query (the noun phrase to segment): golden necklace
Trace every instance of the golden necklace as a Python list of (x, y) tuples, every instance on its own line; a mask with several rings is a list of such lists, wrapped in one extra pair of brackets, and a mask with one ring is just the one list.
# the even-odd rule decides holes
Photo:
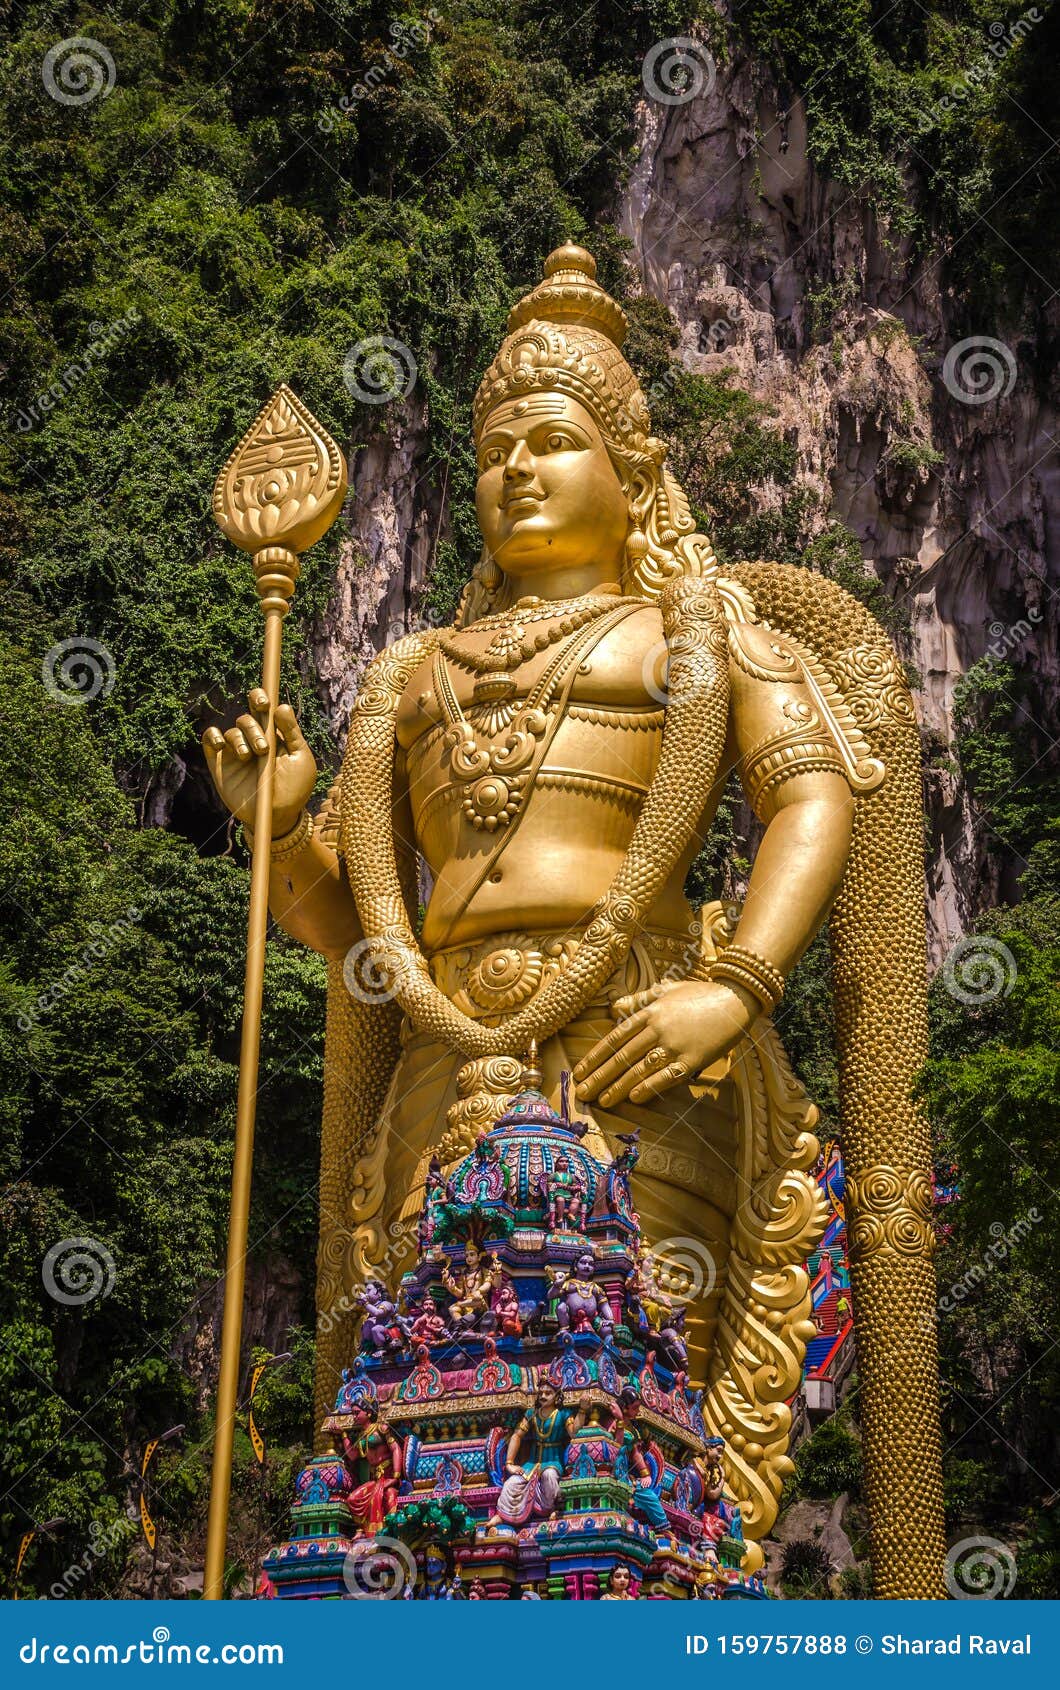
[[(477, 706), (512, 699), (518, 686), (511, 672), (561, 640), (572, 635), (611, 607), (621, 596), (621, 588), (608, 584), (603, 590), (566, 600), (550, 601), (531, 596), (519, 600), (512, 609), (483, 618), (474, 625), (477, 631), (497, 631), (485, 651), (470, 650), (461, 644), (458, 637), (446, 631), (439, 635), (439, 648), (451, 660), (478, 677), (473, 690), (473, 704)], [(548, 621), (549, 627), (527, 635), (528, 624)]]
[[(593, 624), (627, 602), (618, 594), (611, 596), (584, 595), (566, 605), (547, 602), (504, 614), (500, 635), (483, 654), (461, 651), (449, 635), (440, 636), (433, 666), (434, 690), (446, 723), (445, 744), (451, 750), (451, 773), (463, 788), (462, 811), (474, 828), (492, 833), (507, 826), (522, 803), (537, 745), (547, 729), (549, 708), (565, 677), (594, 635)], [(488, 731), (484, 745), (459, 705), (445, 661), (446, 654), (478, 676), (473, 695), (474, 704), (484, 711)], [(530, 643), (532, 656), (565, 638), (566, 643), (549, 662), (517, 715), (512, 700), (518, 686), (511, 671), (529, 659), (522, 646)], [(529, 642), (524, 641), (524, 622), (557, 617), (562, 620)], [(511, 646), (498, 644), (502, 635), (510, 635), (520, 643)]]

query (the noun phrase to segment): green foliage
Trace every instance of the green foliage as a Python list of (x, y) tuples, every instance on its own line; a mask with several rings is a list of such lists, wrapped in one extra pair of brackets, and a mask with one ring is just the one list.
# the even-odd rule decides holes
[(454, 1496), (404, 1502), (386, 1517), (383, 1523), (383, 1531), (413, 1543), (437, 1541), (445, 1543), (474, 1536), (474, 1517), (464, 1502)]
[(1056, 781), (1025, 705), (1024, 677), (1010, 664), (980, 664), (964, 678), (955, 700), (960, 760), (974, 800), (983, 807), (990, 851), (1014, 850), (1025, 863), (1023, 875), (1008, 880), (1021, 902), (988, 913), (931, 986), (931, 1054), (921, 1078), (921, 1091), (934, 1127), (939, 1162), (955, 1169), (960, 1199), (943, 1212), (942, 1245), (937, 1260), (947, 1456), (945, 1473), (948, 1510), (969, 1520), (1012, 1519), (1021, 1504), (1029, 1509), (1031, 1549), (1018, 1557), (1021, 1594), (1051, 1594), (1056, 1582), (1055, 1527), (1039, 1474), (1051, 1459), (1051, 1426), (1060, 1406), (1060, 1372), (1055, 1353), (1055, 1239), (1060, 1216), (1053, 1171), (1060, 1148), (1060, 943)]
[(1060, 1596), (1060, 1521), (1057, 1517), (1055, 1501), (1051, 1499), (1041, 1513), (1032, 1517), (1027, 1535), (1017, 1546), (1017, 1578), (1013, 1595), (1022, 1599), (1055, 1600)]
[[(920, 247), (957, 235), (951, 271), (962, 290), (1009, 311), (1023, 293), (1040, 296), (1056, 266), (1051, 240), (1060, 204), (1057, 172), (1041, 169), (1042, 156), (1055, 132), (1055, 108), (1049, 64), (1056, 60), (1060, 18), (1054, 7), (1033, 8), (1039, 19), (1027, 25), (1005, 0), (966, 0), (925, 6), (911, 0), (881, 8), (867, 0), (813, 0), (795, 8), (783, 0), (746, 0), (735, 24), (741, 39), (780, 73), (783, 84), (805, 101), (809, 152), (821, 171), (872, 203), (893, 241), (909, 237)], [(814, 339), (827, 332), (828, 320), (842, 304), (842, 281), (825, 278), (811, 298), (811, 328)]]
[(785, 1589), (798, 1597), (827, 1595), (828, 1582), (834, 1570), (833, 1564), (824, 1546), (813, 1538), (794, 1538), (784, 1545), (781, 1570), (781, 1576)]
[[(68, 1521), (62, 1552), (74, 1558), (93, 1524), (105, 1537), (121, 1508), (126, 1456), (173, 1422), (193, 1416), (197, 1384), (182, 1358), (198, 1298), (212, 1294), (227, 1209), (247, 881), (244, 866), (230, 857), (202, 858), (176, 835), (140, 829), (88, 721), (88, 708), (52, 699), (41, 683), (40, 663), (56, 632), (15, 599), (0, 641), (0, 1036), (6, 1079), (0, 1111), (0, 1164), (5, 1178), (0, 1235), (0, 1369), (6, 1406), (0, 1460), (19, 1483), (0, 1511), (0, 1526), (10, 1538), (32, 1518), (60, 1515)], [(250, 1234), (259, 1252), (281, 1213), (286, 1247), (307, 1250), (315, 1231), (314, 1140), (319, 1094), (323, 969), (294, 946), (272, 947), (259, 1115), (258, 1202)], [(78, 1300), (57, 1301), (41, 1280), (47, 1252), (65, 1239), (88, 1239), (101, 1294), (83, 1302), (72, 1266), (55, 1263), (54, 1284)], [(121, 1545), (92, 1563), (92, 1579), (104, 1578)]]
[(943, 1489), (946, 1524), (949, 1529), (963, 1522), (988, 1518), (999, 1502), (1000, 1476), (996, 1469), (985, 1462), (961, 1458), (951, 1454), (945, 1463)]
[(796, 1073), (820, 1111), (821, 1120), (816, 1132), (823, 1139), (837, 1130), (839, 1122), (838, 1079), (828, 941), (826, 932), (822, 932), (813, 942), (789, 977), (782, 1002), (773, 1018)]
[(874, 1585), (871, 1562), (867, 1561), (843, 1569), (839, 1575), (839, 1597), (844, 1600), (872, 1600), (874, 1593)]
[(987, 849), (996, 855), (1029, 862), (1030, 851), (1037, 850), (1037, 874), (1056, 889), (1059, 883), (1049, 870), (1055, 865), (1056, 828), (1060, 821), (1060, 781), (1048, 756), (1053, 737), (1036, 719), (1029, 675), (1015, 660), (995, 661), (983, 659), (965, 674), (954, 689), (953, 711), (960, 767), (969, 792), (987, 823)]
[(837, 1414), (822, 1422), (800, 1446), (795, 1455), (796, 1472), (790, 1483), (789, 1498), (802, 1497), (831, 1500), (846, 1492), (854, 1501), (860, 1496), (862, 1479), (862, 1456), (860, 1439), (853, 1428), (849, 1409), (843, 1407)]

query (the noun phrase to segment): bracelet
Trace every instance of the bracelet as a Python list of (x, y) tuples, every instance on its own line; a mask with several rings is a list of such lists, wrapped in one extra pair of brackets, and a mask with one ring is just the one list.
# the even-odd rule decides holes
[[(272, 840), (270, 847), (270, 858), (275, 863), (280, 863), (299, 854), (309, 843), (313, 835), (313, 818), (307, 810), (303, 810), (294, 828), (280, 838)], [(244, 837), (250, 852), (254, 851), (254, 840), (253, 831), (244, 825)]]
[(700, 977), (710, 980), (728, 980), (743, 987), (759, 1000), (767, 1014), (772, 1012), (783, 998), (785, 987), (784, 976), (780, 971), (755, 952), (745, 947), (733, 944), (725, 948), (714, 961), (701, 965), (702, 971)]

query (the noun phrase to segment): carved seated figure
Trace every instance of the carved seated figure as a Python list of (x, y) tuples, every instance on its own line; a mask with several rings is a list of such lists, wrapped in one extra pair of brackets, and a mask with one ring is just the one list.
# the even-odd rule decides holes
[(468, 1243), (465, 1250), (463, 1271), (454, 1275), (447, 1261), (443, 1269), (442, 1277), (445, 1288), (454, 1299), (449, 1310), (449, 1320), (454, 1330), (469, 1329), (482, 1322), (490, 1313), (491, 1296), (501, 1282), (502, 1272), (498, 1258), (493, 1254), (487, 1260), (473, 1243)]
[(409, 1330), (409, 1338), (414, 1346), (424, 1344), (430, 1346), (448, 1342), (452, 1335), (443, 1317), (433, 1301), (428, 1295), (424, 1295), (421, 1301), (416, 1306)]
[(545, 1200), (548, 1223), (550, 1231), (578, 1231), (584, 1218), (586, 1194), (585, 1183), (571, 1165), (570, 1159), (560, 1152), (551, 1171), (541, 1176), (542, 1190)]
[[(612, 1336), (614, 1325), (612, 1309), (606, 1290), (594, 1277), (596, 1264), (592, 1252), (585, 1251), (578, 1257), (572, 1273), (563, 1279), (555, 1299), (555, 1311), (560, 1330), (576, 1334), (593, 1331), (606, 1340)], [(553, 1269), (548, 1270), (551, 1283), (555, 1284)]]
[(515, 1526), (522, 1525), (534, 1515), (548, 1515), (555, 1509), (559, 1494), (559, 1482), (563, 1474), (567, 1445), (584, 1420), (584, 1412), (565, 1407), (560, 1390), (544, 1374), (538, 1382), (533, 1403), (523, 1416), (509, 1440), (506, 1457), (507, 1478), (502, 1486), (489, 1527), (504, 1523)]

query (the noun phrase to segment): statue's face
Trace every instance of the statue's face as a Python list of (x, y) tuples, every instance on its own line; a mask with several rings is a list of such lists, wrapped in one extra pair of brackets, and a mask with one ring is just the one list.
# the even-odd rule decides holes
[(590, 1278), (593, 1274), (595, 1267), (595, 1263), (594, 1258), (590, 1255), (583, 1255), (578, 1258), (576, 1266), (576, 1270), (580, 1278)]
[(630, 1575), (628, 1569), (622, 1566), (617, 1566), (612, 1573), (610, 1581), (611, 1588), (615, 1593), (624, 1595), (628, 1591), (630, 1583)]
[(613, 579), (620, 580), (629, 527), (629, 502), (592, 414), (575, 399), (558, 393), (538, 393), (522, 399), (501, 401), (488, 416), (478, 449), (477, 512), (486, 547), (504, 572), (515, 577), (545, 568), (577, 568), (594, 561), (613, 569)]

